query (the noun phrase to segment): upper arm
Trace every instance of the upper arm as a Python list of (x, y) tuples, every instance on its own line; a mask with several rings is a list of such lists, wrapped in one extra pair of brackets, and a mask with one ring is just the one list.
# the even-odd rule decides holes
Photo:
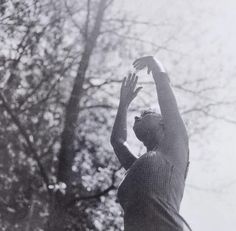
[(178, 108), (177, 102), (172, 89), (169, 83), (168, 79), (168, 75), (165, 73), (158, 73), (156, 79), (156, 85), (159, 104), (160, 107), (165, 129), (165, 136), (168, 141), (169, 145), (173, 144), (175, 147), (177, 142), (178, 143), (178, 147), (183, 147), (188, 141), (188, 137), (186, 129)]
[(188, 162), (189, 148), (189, 144), (188, 139), (187, 132), (185, 128), (184, 124), (182, 125), (178, 125), (179, 127), (174, 131), (172, 130), (166, 131), (165, 136), (165, 148), (166, 152), (169, 157), (173, 162), (174, 163), (182, 169), (186, 167), (186, 165)]
[(174, 111), (165, 117), (168, 117), (163, 119), (164, 120), (165, 132), (166, 138), (174, 142), (174, 141), (181, 140), (184, 142), (188, 142), (188, 136), (186, 128), (184, 123), (179, 112), (180, 111), (176, 111), (172, 110)]
[(185, 127), (180, 114), (175, 96), (173, 91), (169, 83), (168, 76), (166, 73), (159, 73), (155, 74), (154, 79), (156, 84), (156, 88), (158, 97), (158, 101), (163, 119), (167, 133), (172, 135), (173, 134), (181, 134), (185, 135), (186, 131)]
[(127, 142), (115, 141), (111, 141), (111, 143), (113, 147), (114, 151), (120, 162), (123, 167), (127, 170), (128, 170), (133, 163), (138, 159), (138, 157), (132, 153)]

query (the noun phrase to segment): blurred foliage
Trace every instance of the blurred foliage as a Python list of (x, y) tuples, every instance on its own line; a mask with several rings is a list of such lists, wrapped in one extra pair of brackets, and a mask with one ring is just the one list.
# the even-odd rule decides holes
[[(109, 145), (109, 131), (111, 127), (111, 116), (108, 110), (113, 110), (114, 106), (106, 91), (102, 89), (110, 81), (111, 69), (103, 60), (116, 51), (123, 42), (120, 37), (113, 38), (109, 31), (114, 29), (114, 25), (119, 26), (122, 33), (130, 29), (121, 22), (114, 22), (104, 19), (103, 30), (99, 30), (100, 36), (94, 49), (92, 63), (86, 70), (86, 78), (83, 84), (83, 96), (79, 103), (80, 111), (74, 131), (75, 136), (73, 141), (74, 163), (70, 166), (72, 186), (69, 190), (64, 183), (58, 181), (58, 157), (61, 147), (61, 135), (64, 128), (65, 109), (71, 93), (80, 64), (80, 60), (88, 39), (88, 34), (95, 22), (98, 5), (104, 2), (111, 8), (113, 1), (42, 1), (34, 0), (20, 1), (1, 1), (1, 30), (5, 32), (1, 34), (1, 64), (0, 68), (1, 76), (1, 113), (0, 118), (1, 128), (1, 159), (0, 163), (1, 191), (0, 205), (1, 210), (0, 223), (3, 230), (53, 230), (53, 223), (60, 223), (62, 230), (121, 230), (122, 224), (121, 210), (116, 200), (116, 191), (118, 180), (121, 176), (119, 164)], [(54, 216), (58, 207), (63, 215), (63, 222), (59, 222), (61, 217)], [(70, 203), (65, 207), (65, 201)], [(120, 63), (118, 58), (115, 63)], [(61, 202), (61, 206), (56, 205)]]

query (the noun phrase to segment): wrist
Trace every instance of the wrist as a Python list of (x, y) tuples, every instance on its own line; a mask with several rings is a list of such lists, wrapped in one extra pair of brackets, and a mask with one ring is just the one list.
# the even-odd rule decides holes
[(162, 63), (158, 60), (153, 57), (152, 69), (159, 72), (166, 72), (166, 71)]
[(170, 81), (168, 74), (165, 72), (156, 71), (154, 72), (153, 73), (153, 77), (155, 82), (160, 81), (158, 80), (163, 79), (167, 81), (167, 82), (171, 82)]
[(164, 73), (166, 73), (166, 71), (162, 64), (159, 62), (155, 60), (153, 64), (151, 69), (152, 69), (153, 72)]
[(119, 107), (123, 109), (128, 109), (129, 105), (130, 104), (122, 100), (120, 100)]

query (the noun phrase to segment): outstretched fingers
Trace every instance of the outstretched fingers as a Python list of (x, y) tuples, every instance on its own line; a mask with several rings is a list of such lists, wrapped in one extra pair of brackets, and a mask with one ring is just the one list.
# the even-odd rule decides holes
[(135, 88), (137, 84), (138, 80), (138, 75), (137, 77), (134, 73), (133, 78), (133, 83), (132, 90), (134, 91)]
[(133, 84), (135, 78), (135, 74), (129, 73), (127, 78), (126, 85), (127, 87), (131, 87)]
[(128, 77), (125, 77), (122, 82), (121, 90), (120, 95), (120, 100), (124, 103), (128, 105), (130, 104), (132, 100), (136, 97), (138, 93), (142, 88), (143, 87), (137, 87), (139, 88), (135, 89), (138, 81), (138, 76), (134, 73), (129, 73)]
[(135, 90), (138, 80), (138, 76), (134, 73), (130, 73), (129, 72), (128, 77), (125, 77), (122, 82), (122, 89), (126, 88), (126, 90), (130, 92), (132, 94), (134, 94), (134, 98), (142, 88), (143, 87), (140, 87)]
[(134, 65), (133, 65), (136, 70), (141, 70), (147, 66), (146, 64), (141, 61), (136, 62)]
[(133, 77), (132, 73), (129, 73), (127, 77), (124, 77), (123, 81), (122, 82), (122, 86), (126, 87), (130, 87), (130, 86), (133, 81)]
[(126, 84), (126, 77), (124, 77), (122, 82), (122, 86), (120, 87), (124, 87)]
[(139, 88), (135, 89), (138, 81), (138, 77), (137, 74), (136, 76), (134, 72), (133, 77), (133, 85), (132, 86), (133, 98), (135, 98), (139, 92), (142, 88), (143, 87), (137, 87)]
[(138, 79), (138, 75), (137, 77), (135, 73), (133, 73), (131, 78), (130, 85), (130, 90), (133, 92), (136, 86)]
[(138, 64), (142, 59), (143, 58), (139, 58), (137, 59), (133, 62), (133, 64), (134, 66)]

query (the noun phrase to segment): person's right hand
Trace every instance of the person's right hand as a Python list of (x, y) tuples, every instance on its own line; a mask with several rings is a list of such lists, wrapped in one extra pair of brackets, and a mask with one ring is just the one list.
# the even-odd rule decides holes
[(128, 107), (129, 105), (132, 101), (137, 95), (138, 93), (142, 88), (143, 87), (139, 87), (136, 89), (135, 90), (138, 79), (138, 75), (137, 77), (134, 72), (133, 74), (130, 73), (126, 79), (126, 76), (123, 80), (120, 93), (120, 103), (123, 105)]

